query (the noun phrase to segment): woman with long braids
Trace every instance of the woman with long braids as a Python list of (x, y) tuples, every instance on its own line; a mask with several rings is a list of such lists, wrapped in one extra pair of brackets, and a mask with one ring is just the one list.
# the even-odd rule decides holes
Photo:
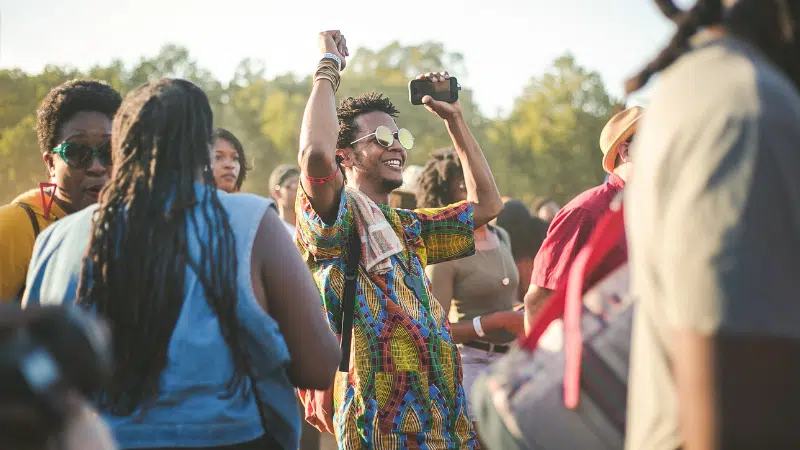
[(339, 356), (338, 345), (318, 307), (319, 295), (309, 274), (287, 235), (270, 200), (248, 194), (231, 195), (216, 189), (209, 157), (212, 137), (212, 114), (205, 92), (186, 80), (164, 79), (141, 86), (126, 97), (112, 125), (113, 172), (110, 183), (101, 194), (99, 205), (60, 221), (43, 233), (33, 258), (24, 303), (73, 301), (77, 289), (78, 303), (107, 318), (113, 335), (114, 375), (98, 401), (98, 407), (110, 425), (121, 448), (154, 448), (297, 449), (300, 422), (293, 386), (323, 390), (331, 384)]
[[(452, 339), (458, 346), (462, 361), (464, 391), (470, 392), (473, 381), (495, 360), (508, 351), (510, 343), (523, 331), (524, 317), (522, 312), (514, 311), (513, 307), (521, 302), (518, 293), (519, 274), (512, 254), (510, 237), (506, 231), (496, 226), (486, 225), (475, 230), (475, 242), (476, 254), (462, 259), (426, 266), (426, 273), (430, 279), (434, 296), (449, 315)], [(443, 149), (435, 152), (423, 168), (418, 179), (417, 208), (440, 208), (467, 199), (463, 171), (459, 158), (454, 149)]]
[(626, 85), (629, 92), (639, 89), (654, 74), (662, 72), (631, 152), (637, 164), (631, 187), (626, 190), (626, 215), (633, 293), (638, 300), (632, 342), (626, 448), (661, 450), (688, 449), (797, 448), (800, 437), (796, 416), (800, 369), (800, 210), (800, 0), (700, 0), (685, 13), (668, 0), (658, 0), (659, 8), (677, 24), (677, 33), (665, 50)]

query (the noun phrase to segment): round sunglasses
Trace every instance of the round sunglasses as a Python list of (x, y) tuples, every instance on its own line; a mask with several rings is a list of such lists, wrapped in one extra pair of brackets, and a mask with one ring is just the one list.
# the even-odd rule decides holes
[(93, 158), (97, 158), (101, 165), (108, 167), (112, 165), (110, 142), (106, 142), (95, 148), (83, 143), (65, 142), (51, 150), (56, 154), (59, 155), (68, 166), (79, 169), (87, 169), (91, 166)]
[(375, 136), (376, 141), (381, 145), (388, 148), (393, 144), (395, 137), (404, 149), (409, 150), (413, 148), (414, 143), (414, 139), (411, 132), (406, 129), (402, 128), (396, 132), (392, 132), (391, 129), (382, 125), (376, 128), (375, 132), (366, 135), (350, 143), (351, 145), (368, 138), (372, 136)]

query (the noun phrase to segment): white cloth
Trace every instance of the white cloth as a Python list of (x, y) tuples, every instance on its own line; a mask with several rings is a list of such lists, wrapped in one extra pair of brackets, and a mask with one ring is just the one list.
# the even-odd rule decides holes
[(351, 208), (361, 241), (362, 247), (362, 259), (368, 272), (380, 274), (388, 272), (392, 267), (390, 257), (403, 251), (403, 246), (397, 234), (380, 209), (367, 195), (351, 188), (345, 188), (348, 202)]

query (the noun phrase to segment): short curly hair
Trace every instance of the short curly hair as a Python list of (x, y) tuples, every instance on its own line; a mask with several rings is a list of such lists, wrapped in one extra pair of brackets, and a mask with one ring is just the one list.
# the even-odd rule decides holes
[(443, 207), (448, 205), (454, 203), (454, 196), (450, 189), (449, 183), (455, 176), (463, 176), (463, 169), (459, 158), (454, 148), (443, 148), (432, 153), (432, 158), (426, 162), (419, 176), (417, 183), (418, 183), (417, 205), (420, 208), (428, 208)]
[(355, 138), (358, 128), (355, 120), (361, 115), (376, 111), (384, 112), (394, 118), (398, 116), (399, 112), (389, 99), (381, 94), (374, 92), (368, 92), (360, 95), (354, 98), (350, 97), (343, 100), (337, 108), (337, 114), (339, 122), (339, 133), (336, 147), (342, 149), (350, 147)]
[(44, 98), (37, 111), (37, 118), (36, 129), (39, 146), (42, 153), (50, 152), (56, 145), (57, 136), (61, 127), (77, 113), (86, 111), (102, 113), (112, 119), (122, 101), (120, 93), (108, 84), (102, 81), (85, 79), (75, 79), (63, 83), (50, 91)]

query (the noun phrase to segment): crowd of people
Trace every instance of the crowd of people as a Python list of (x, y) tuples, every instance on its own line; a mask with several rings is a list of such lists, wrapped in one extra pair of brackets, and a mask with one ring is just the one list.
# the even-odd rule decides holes
[[(529, 204), (502, 196), (459, 103), (424, 97), (421, 103), (451, 136), (451, 148), (418, 149), (391, 99), (376, 92), (335, 100), (350, 54), (341, 31), (320, 32), (318, 63), (300, 129), (297, 161), (279, 163), (269, 178), (270, 198), (242, 192), (249, 170), (245, 147), (231, 131), (216, 127), (208, 98), (201, 88), (183, 79), (152, 80), (123, 97), (103, 80), (73, 80), (54, 87), (38, 107), (36, 129), (47, 179), (0, 210), (0, 346), (3, 395), (0, 405), (0, 449), (319, 449), (319, 435), (331, 434), (339, 449), (507, 449), (602, 448), (651, 449), (794, 448), (800, 437), (793, 415), (800, 364), (800, 279), (793, 275), (800, 266), (800, 154), (793, 149), (800, 137), (800, 2), (793, 0), (702, 0), (685, 12), (668, 0), (655, 1), (678, 28), (669, 45), (625, 86), (629, 93), (661, 74), (648, 108), (630, 105), (612, 116), (599, 136), (598, 162), (607, 179), (561, 206), (544, 196)], [(431, 152), (423, 167), (405, 164), (411, 151)], [(427, 72), (417, 80), (448, 81), (448, 72)]]

